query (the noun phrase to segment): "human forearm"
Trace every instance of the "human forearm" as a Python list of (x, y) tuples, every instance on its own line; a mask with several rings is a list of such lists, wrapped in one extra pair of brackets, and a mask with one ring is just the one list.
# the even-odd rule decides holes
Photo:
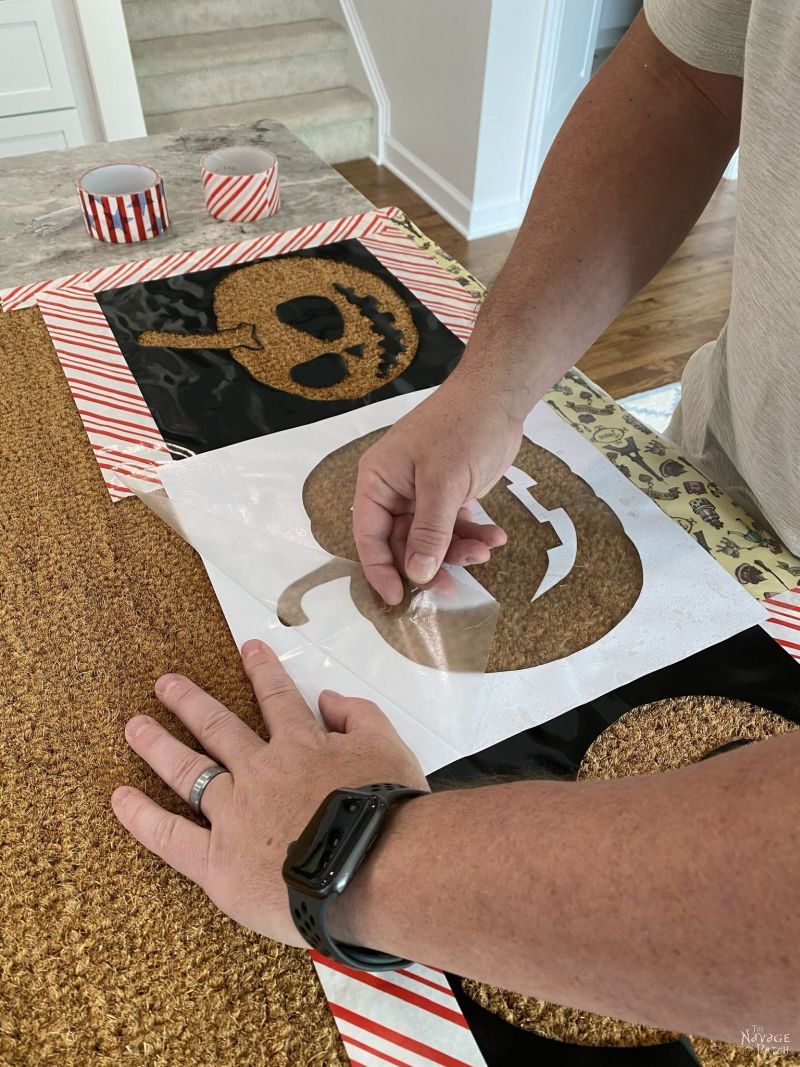
[(541, 396), (580, 357), (627, 302), (664, 264), (701, 213), (737, 143), (741, 80), (693, 70), (662, 47), (641, 15), (621, 45), (584, 90), (556, 139), (539, 176), (523, 226), (504, 267), (485, 302), (463, 360), (452, 380), (469, 383), (475, 394), (503, 402), (516, 417), (523, 417)]
[(442, 793), (406, 803), (333, 914), (339, 936), (556, 1002), (671, 1029), (735, 1040), (749, 1019), (768, 1019), (785, 1032), (800, 1032), (800, 969), (794, 949), (800, 936), (795, 896), (798, 877), (798, 798), (800, 791), (800, 734), (743, 749), (677, 772), (608, 782), (565, 783), (537, 781)]

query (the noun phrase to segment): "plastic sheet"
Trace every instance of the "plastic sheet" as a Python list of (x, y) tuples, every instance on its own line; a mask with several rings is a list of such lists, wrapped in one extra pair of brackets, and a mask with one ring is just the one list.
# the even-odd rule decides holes
[[(302, 532), (285, 528), (269, 476), (250, 486), (250, 507), (233, 497), (216, 509), (193, 492), (169, 494), (164, 487), (145, 491), (140, 483), (130, 482), (142, 501), (201, 554), (222, 603), (238, 590), (237, 618), (252, 618), (252, 630), (233, 634), (239, 640), (258, 635), (274, 646), (312, 707), (321, 689), (329, 687), (380, 699), (407, 741), (417, 751), (436, 753), (433, 766), (457, 758), (462, 749), (449, 747), (428, 724), (427, 708), (448, 709), (469, 721), (477, 711), (486, 664), (498, 616), (498, 604), (459, 568), (449, 568), (433, 588), (408, 587), (402, 604), (388, 608), (369, 587), (360, 564), (336, 557), (304, 541)], [(370, 646), (367, 632), (375, 624), (386, 643), (381, 656), (364, 653)], [(255, 602), (263, 611), (248, 612), (248, 601)], [(307, 576), (320, 576), (324, 586)], [(260, 518), (267, 511), (272, 520)]]
[(76, 205), (43, 214), (32, 219), (31, 224), (34, 234), (38, 237), (44, 237), (54, 232), (83, 223), (83, 213), (80, 205)]

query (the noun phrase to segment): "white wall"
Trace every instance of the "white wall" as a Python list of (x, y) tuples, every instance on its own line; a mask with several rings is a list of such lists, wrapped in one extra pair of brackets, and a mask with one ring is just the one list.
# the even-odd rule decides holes
[[(589, 77), (603, 0), (434, 0), (341, 0), (360, 39), (362, 60), (380, 99), (386, 99), (387, 121), (377, 157), (470, 239), (515, 228), (522, 220), (538, 171), (558, 127)], [(639, 0), (611, 0), (606, 11), (614, 18)]]
[(73, 5), (83, 44), (85, 58), (96, 103), (103, 139), (110, 141), (146, 135), (146, 131), (122, 6), (122, 0), (67, 0)]
[(536, 118), (552, 97), (550, 84), (541, 84), (542, 65), (547, 56), (546, 35), (571, 19), (561, 13), (561, 4), (583, 16), (586, 0), (417, 0), (342, 0), (357, 15), (372, 65), (389, 105), (387, 127), (379, 148), (379, 158), (467, 237), (473, 238), (517, 227), (523, 218), (539, 159), (530, 143), (542, 141)]
[(491, 5), (490, 0), (412, 0), (352, 0), (390, 103), (390, 117), (384, 149), (386, 163), (461, 228), (467, 224), (475, 182)]

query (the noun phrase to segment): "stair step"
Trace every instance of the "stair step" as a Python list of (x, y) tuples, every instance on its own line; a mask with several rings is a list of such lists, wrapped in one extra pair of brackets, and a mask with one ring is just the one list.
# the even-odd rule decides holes
[(372, 102), (365, 96), (349, 86), (329, 90), (248, 101), (232, 105), (223, 105), (147, 116), (147, 125), (149, 134), (230, 124), (251, 124), (261, 120), (276, 120), (297, 131), (333, 123), (373, 118)]
[(137, 76), (144, 77), (230, 66), (347, 49), (348, 40), (345, 28), (330, 20), (317, 19), (298, 22), (161, 38), (132, 43), (132, 52)]
[(246, 101), (342, 87), (346, 82), (348, 37), (345, 30), (333, 21), (323, 19), (270, 26), (134, 42), (132, 51), (145, 115), (216, 106), (220, 100), (233, 104)]
[(319, 19), (322, 15), (320, 0), (166, 0), (125, 0), (123, 5), (129, 38), (132, 42), (157, 38), (199, 34), (306, 20)]
[(147, 129), (150, 134), (231, 124), (254, 124), (260, 120), (276, 120), (282, 122), (328, 162), (341, 162), (369, 155), (374, 149), (374, 118), (372, 101), (350, 86), (329, 90), (248, 101), (232, 105), (222, 105), (147, 116)]
[(326, 162), (338, 164), (364, 158), (374, 153), (376, 149), (374, 125), (374, 118), (311, 128), (298, 134), (303, 141)]

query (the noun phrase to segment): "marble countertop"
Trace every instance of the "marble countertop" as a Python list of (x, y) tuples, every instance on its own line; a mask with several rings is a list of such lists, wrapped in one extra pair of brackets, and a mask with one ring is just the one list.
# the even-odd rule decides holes
[[(99, 266), (232, 242), (261, 233), (289, 229), (370, 209), (373, 205), (283, 125), (267, 119), (256, 123), (173, 133), (0, 159), (0, 288), (55, 278)], [(114, 162), (147, 162), (162, 173), (171, 223), (167, 233), (154, 240), (128, 245), (104, 244), (89, 237), (82, 221), (43, 237), (36, 237), (30, 221), (38, 215), (77, 204), (74, 179), (91, 166)], [(270, 148), (278, 158), (282, 203), (278, 214), (252, 223), (219, 222), (207, 214), (202, 192), (199, 160), (216, 146), (256, 143)]]

